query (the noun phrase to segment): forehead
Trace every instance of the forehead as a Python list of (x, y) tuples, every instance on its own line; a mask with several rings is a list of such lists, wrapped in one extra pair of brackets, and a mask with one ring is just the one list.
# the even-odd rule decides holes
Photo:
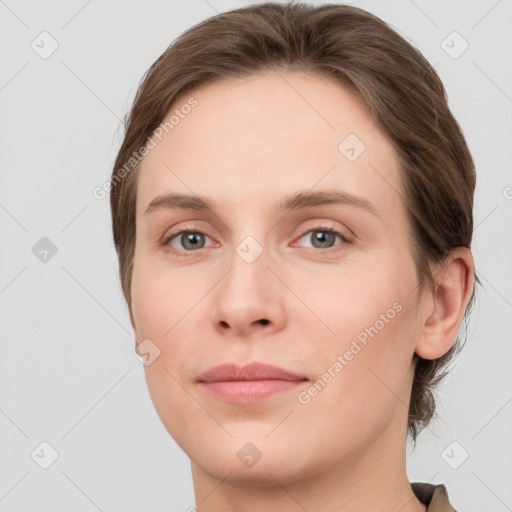
[[(215, 197), (219, 202), (232, 207), (263, 205), (268, 202), (279, 202), (282, 196), (304, 189), (331, 187), (370, 197), (384, 209), (389, 208), (389, 202), (396, 202), (400, 186), (397, 160), (392, 145), (378, 128), (372, 115), (353, 92), (334, 80), (318, 74), (284, 71), (270, 71), (246, 77), (218, 80), (179, 96), (165, 120), (172, 121), (159, 137), (152, 137), (154, 146), (143, 160), (138, 183), (137, 211), (140, 216), (154, 196), (167, 192), (177, 192)], [(193, 108), (183, 107), (196, 102)]]

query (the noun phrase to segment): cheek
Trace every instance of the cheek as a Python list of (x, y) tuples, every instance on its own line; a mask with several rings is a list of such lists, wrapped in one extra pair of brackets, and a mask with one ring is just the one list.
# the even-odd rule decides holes
[[(350, 266), (331, 267), (328, 272), (311, 277), (306, 276), (306, 283), (302, 285), (301, 295), (303, 302), (311, 312), (311, 315), (322, 329), (322, 336), (324, 340), (342, 345), (359, 336), (362, 341), (369, 336), (368, 329), (375, 332), (372, 327), (376, 325), (378, 332), (386, 330), (400, 316), (397, 312), (404, 299), (400, 284), (402, 280), (393, 267), (384, 265), (382, 261), (380, 265)], [(299, 282), (294, 286), (298, 289)]]
[[(410, 390), (412, 346), (411, 322), (415, 313), (404, 306), (399, 312), (388, 312), (388, 323), (375, 321), (375, 313), (386, 313), (387, 309), (375, 309), (372, 315), (358, 316), (357, 325), (353, 325), (351, 329), (355, 336), (338, 337), (335, 344), (330, 343), (325, 350), (317, 351), (316, 358), (318, 372), (316, 376), (318, 380), (313, 384), (312, 394), (307, 405), (301, 406), (304, 417), (316, 417), (315, 423), (325, 425), (324, 433), (348, 451), (367, 444), (390, 425), (396, 415), (406, 416)], [(338, 328), (343, 327), (343, 318), (339, 318)], [(329, 355), (319, 357), (318, 352), (323, 352)], [(345, 323), (353, 322), (351, 318), (347, 317)], [(314, 426), (311, 435), (315, 435)], [(365, 327), (360, 329), (361, 322)], [(309, 399), (302, 396), (303, 401)]]
[(148, 259), (135, 258), (132, 282), (132, 307), (136, 328), (136, 342), (140, 343), (148, 338), (156, 347), (158, 357), (149, 365), (145, 367), (147, 381), (153, 399), (166, 397), (166, 402), (173, 396), (173, 402), (181, 399), (182, 391), (177, 381), (189, 384), (189, 380), (195, 375), (193, 362), (198, 358), (198, 333), (194, 331), (199, 322), (204, 322), (207, 314), (204, 301), (199, 301), (208, 291), (206, 284), (203, 289), (189, 276), (176, 270), (164, 271)]
[(149, 275), (134, 283), (132, 298), (133, 313), (136, 324), (136, 338), (138, 344), (147, 338), (156, 346), (159, 352), (159, 357), (148, 369), (158, 368), (165, 364), (165, 368), (171, 372), (180, 367), (180, 362), (190, 357), (194, 346), (190, 341), (192, 333), (189, 332), (189, 320), (188, 315), (192, 314), (191, 307), (197, 300), (193, 300), (193, 297), (187, 297), (186, 292), (177, 293), (175, 286), (164, 285), (163, 280), (152, 279)]
[[(134, 271), (132, 290), (132, 304), (135, 322), (137, 343), (150, 339), (159, 354), (150, 364), (144, 366), (146, 381), (153, 404), (164, 426), (173, 438), (180, 441), (185, 432), (190, 432), (196, 418), (204, 420), (200, 410), (194, 411), (195, 402), (183, 388), (189, 385), (186, 369), (188, 364), (198, 355), (194, 353), (195, 343), (190, 343), (191, 335), (187, 327), (187, 313), (190, 309), (190, 305), (198, 301), (176, 292), (176, 286), (169, 286), (169, 279), (164, 280), (154, 271), (141, 272), (140, 268)], [(177, 414), (176, 412), (186, 410), (188, 414)]]
[(136, 326), (138, 340), (145, 338), (154, 338), (156, 342), (163, 342), (172, 332), (173, 327), (185, 313), (184, 308), (187, 302), (187, 295), (189, 287), (182, 285), (179, 275), (170, 275), (162, 270), (159, 263), (142, 251), (136, 252), (133, 271), (131, 297), (132, 295), (132, 308)]
[[(350, 410), (357, 410), (357, 403), (383, 403), (387, 397), (391, 400), (397, 400), (393, 392), (399, 394), (409, 370), (414, 349), (417, 329), (414, 294), (408, 294), (414, 286), (414, 269), (398, 269), (381, 261), (381, 265), (361, 270), (354, 268), (352, 272), (340, 271), (325, 282), (321, 290), (307, 295), (311, 309), (318, 311), (323, 322), (330, 330), (321, 326), (323, 334), (310, 352), (311, 361), (316, 361), (316, 377), (324, 381), (330, 380), (326, 386), (330, 391), (325, 394), (325, 398), (334, 404), (343, 401)], [(330, 379), (330, 374), (337, 375)]]

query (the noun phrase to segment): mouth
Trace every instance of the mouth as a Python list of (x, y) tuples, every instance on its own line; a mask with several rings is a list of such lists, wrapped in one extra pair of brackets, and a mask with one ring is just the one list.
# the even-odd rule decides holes
[(247, 403), (260, 401), (281, 393), (293, 390), (302, 385), (309, 380), (305, 376), (296, 374), (278, 367), (261, 363), (252, 363), (244, 367), (229, 362), (212, 368), (198, 377), (197, 382), (200, 388), (218, 399), (233, 403)]

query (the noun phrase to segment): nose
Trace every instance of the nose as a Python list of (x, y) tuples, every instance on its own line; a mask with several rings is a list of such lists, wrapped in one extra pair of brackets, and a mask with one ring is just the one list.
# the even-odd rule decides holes
[(284, 301), (285, 289), (283, 285), (268, 266), (268, 260), (265, 250), (253, 261), (244, 254), (243, 249), (233, 253), (230, 267), (213, 291), (212, 297), (213, 305), (211, 317), (215, 328), (223, 335), (228, 335), (236, 337), (248, 337), (253, 333), (264, 332), (268, 334), (282, 329), (285, 321)]

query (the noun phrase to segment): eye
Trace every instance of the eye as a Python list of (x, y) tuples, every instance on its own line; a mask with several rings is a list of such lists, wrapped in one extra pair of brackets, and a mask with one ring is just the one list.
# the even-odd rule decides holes
[(169, 234), (162, 243), (162, 245), (167, 246), (169, 245), (177, 252), (183, 251), (190, 252), (201, 249), (205, 247), (205, 238), (210, 239), (208, 236), (201, 232), (197, 231), (192, 231), (182, 230), (180, 231)]
[(325, 252), (330, 252), (337, 251), (336, 246), (332, 247), (337, 238), (344, 243), (339, 245), (349, 244), (353, 242), (341, 232), (333, 228), (321, 226), (314, 229), (311, 229), (304, 233), (299, 240), (305, 239), (311, 242), (313, 249)]

